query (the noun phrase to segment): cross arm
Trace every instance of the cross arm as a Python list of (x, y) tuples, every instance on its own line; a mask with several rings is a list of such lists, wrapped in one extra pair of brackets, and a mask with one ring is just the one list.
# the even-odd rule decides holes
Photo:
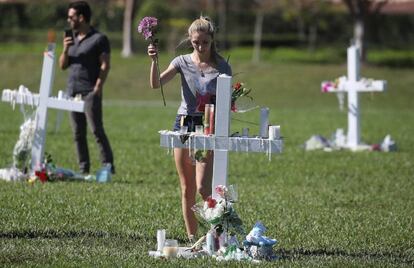
[[(15, 90), (5, 89), (2, 92), (2, 102), (9, 102), (13, 104), (22, 104), (34, 106), (39, 106), (40, 99), (39, 94), (35, 94), (31, 93), (28, 89), (23, 86), (19, 86), (19, 90)], [(49, 97), (47, 100), (47, 107), (62, 110), (80, 112), (84, 112), (84, 101), (69, 99), (53, 97)]]
[(256, 137), (218, 137), (214, 135), (189, 134), (188, 138), (183, 144), (180, 138), (182, 134), (173, 131), (161, 130), (160, 132), (160, 146), (168, 148), (184, 148), (206, 150), (224, 150), (238, 152), (251, 152), (274, 153), (281, 153), (283, 148), (283, 139), (277, 139), (273, 140)]
[(329, 81), (325, 81), (321, 83), (321, 92), (347, 92), (350, 90), (354, 90), (358, 92), (382, 92), (386, 90), (387, 85), (387, 81), (383, 80), (361, 79), (358, 81), (350, 81), (345, 78), (344, 79), (340, 79), (338, 83), (331, 82)]

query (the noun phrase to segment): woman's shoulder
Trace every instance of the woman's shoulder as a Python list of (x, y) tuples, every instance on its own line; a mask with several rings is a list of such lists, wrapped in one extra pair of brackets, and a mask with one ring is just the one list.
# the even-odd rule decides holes
[(172, 64), (176, 66), (179, 66), (188, 65), (188, 64), (191, 59), (190, 54), (185, 54), (183, 55), (179, 55), (175, 57), (172, 61)]
[(191, 54), (182, 54), (184, 55), (179, 55), (174, 58), (173, 61), (177, 61), (188, 62), (191, 58)]

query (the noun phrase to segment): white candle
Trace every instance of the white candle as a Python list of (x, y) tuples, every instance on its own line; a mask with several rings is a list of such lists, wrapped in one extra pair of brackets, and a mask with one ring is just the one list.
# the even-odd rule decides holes
[(261, 108), (260, 115), (260, 137), (265, 138), (269, 137), (268, 136), (268, 132), (269, 118), (268, 120), (269, 114), (269, 108), (265, 107), (263, 108)]
[(280, 125), (275, 125), (277, 126), (269, 126), (269, 139), (272, 140), (279, 139), (280, 137)]
[(207, 250), (210, 255), (213, 255), (215, 251), (214, 246), (214, 237), (212, 233), (210, 232), (208, 232), (206, 236), (206, 244)]
[(249, 133), (249, 128), (243, 128), (242, 131), (242, 137), (248, 137)]
[(163, 250), (166, 236), (166, 230), (164, 229), (159, 229), (161, 230), (157, 230), (157, 251), (161, 252)]

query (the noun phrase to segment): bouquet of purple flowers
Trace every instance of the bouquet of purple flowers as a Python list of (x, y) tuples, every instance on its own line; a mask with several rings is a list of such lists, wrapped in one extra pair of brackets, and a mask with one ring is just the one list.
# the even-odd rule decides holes
[[(144, 17), (140, 22), (138, 28), (138, 33), (141, 33), (145, 39), (146, 40), (150, 40), (150, 43), (155, 45), (158, 43), (158, 39), (155, 38), (156, 28), (158, 24), (158, 22), (157, 18), (153, 17)], [(160, 74), (160, 70), (158, 62), (158, 55), (156, 59), (157, 72), (159, 80), (164, 106), (166, 106), (166, 104), (163, 90), (163, 86), (161, 82)]]

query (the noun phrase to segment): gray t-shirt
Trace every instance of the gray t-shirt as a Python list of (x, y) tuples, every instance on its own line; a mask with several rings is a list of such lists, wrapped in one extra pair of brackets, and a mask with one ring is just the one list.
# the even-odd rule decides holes
[(191, 54), (187, 54), (185, 55), (180, 55), (173, 59), (171, 63), (180, 74), (181, 78), (181, 92), (182, 100), (179, 108), (177, 114), (188, 115), (196, 114), (204, 111), (204, 104), (209, 103), (214, 103), (215, 101), (217, 77), (221, 74), (226, 74), (230, 76), (232, 75), (231, 67), (223, 58), (219, 57), (216, 68), (211, 68), (207, 70), (200, 71), (191, 58)]

